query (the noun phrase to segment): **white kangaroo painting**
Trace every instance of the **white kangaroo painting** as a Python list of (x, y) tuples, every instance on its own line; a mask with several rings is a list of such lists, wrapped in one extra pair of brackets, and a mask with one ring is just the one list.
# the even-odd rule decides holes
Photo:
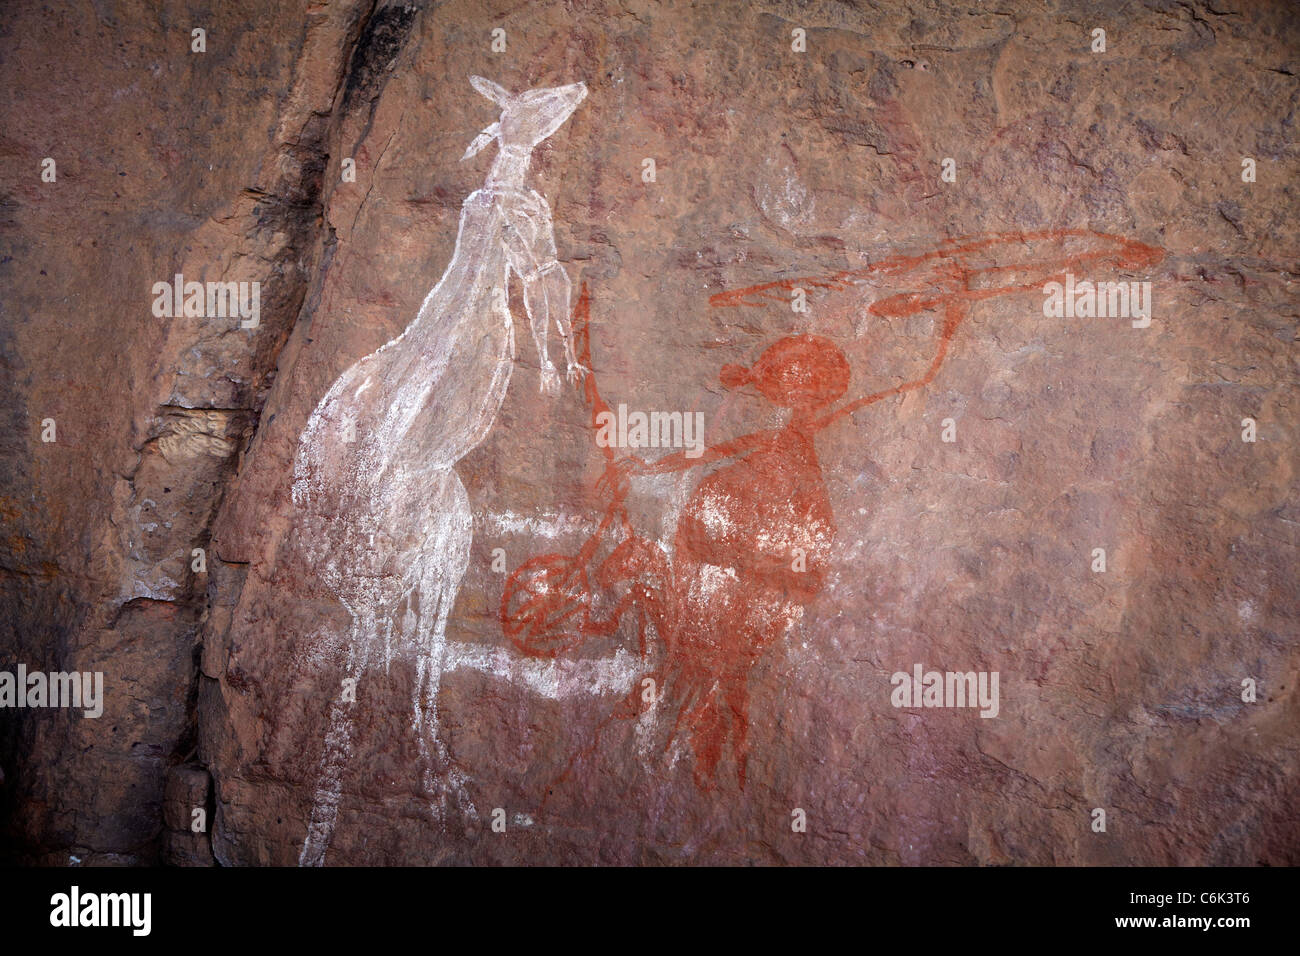
[[(492, 653), (465, 651), (449, 662), (445, 628), (468, 563), (473, 530), (469, 499), (454, 466), (488, 436), (505, 396), (515, 355), (514, 331), (508, 301), (510, 276), (518, 277), (540, 365), (540, 388), (551, 395), (560, 392), (561, 376), (548, 357), (547, 337), (552, 321), (563, 337), (568, 379), (577, 383), (586, 371), (575, 358), (570, 321), (571, 279), (558, 261), (550, 206), (544, 197), (524, 185), (532, 151), (565, 123), (588, 93), (584, 82), (514, 93), (477, 75), (470, 84), (500, 108), (500, 118), (478, 134), (461, 159), (469, 159), (495, 140), (498, 152), (484, 185), (464, 199), (452, 260), (405, 332), (344, 371), (317, 406), (299, 440), (293, 489), (299, 546), (321, 582), (351, 614), (345, 687), (331, 704), (309, 826), (299, 860), (300, 865), (321, 865), (333, 835), (351, 752), (355, 708), (364, 706), (367, 671), (398, 656), (416, 661), (412, 720), (431, 809), (441, 819), (449, 794), (471, 815), (461, 770), (452, 767), (438, 736), (438, 694), (442, 675), (449, 665), (511, 671), (510, 678), (553, 690), (555, 675), (513, 673), (518, 667)], [(580, 674), (585, 683), (627, 683), (630, 660), (609, 674)]]

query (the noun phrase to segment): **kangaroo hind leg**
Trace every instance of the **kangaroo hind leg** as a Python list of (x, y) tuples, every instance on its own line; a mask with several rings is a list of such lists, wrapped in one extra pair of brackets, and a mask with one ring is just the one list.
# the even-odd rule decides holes
[(373, 615), (354, 617), (345, 675), (350, 684), (336, 690), (332, 704), (319, 767), (309, 826), (299, 860), (299, 866), (321, 866), (335, 830), (343, 789), (343, 781), (352, 753), (353, 716), (352, 708), (356, 706), (356, 691), (364, 675), (369, 658), (371, 642), (375, 639), (376, 621)]
[(468, 564), (472, 535), (472, 518), (467, 494), (454, 471), (448, 470), (434, 517), (435, 524), (418, 559), (418, 613), (414, 616), (417, 663), (417, 677), (413, 696), (414, 726), (423, 768), (423, 782), (435, 818), (442, 819), (449, 790), (463, 812), (476, 819), (476, 812), (465, 791), (468, 778), (452, 761), (439, 736), (440, 729), (438, 699), (443, 671), (447, 665), (447, 623)]

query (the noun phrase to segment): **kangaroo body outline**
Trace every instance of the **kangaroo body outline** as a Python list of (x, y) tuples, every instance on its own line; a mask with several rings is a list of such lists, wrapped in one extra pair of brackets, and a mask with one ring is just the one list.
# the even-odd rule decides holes
[(507, 298), (511, 273), (522, 280), (525, 306), (539, 356), (542, 391), (557, 393), (561, 379), (548, 358), (547, 336), (552, 319), (562, 334), (571, 382), (585, 371), (576, 361), (568, 319), (571, 282), (557, 258), (549, 203), (523, 184), (533, 148), (561, 126), (587, 94), (583, 82), (513, 94), (480, 77), (471, 77), (473, 87), (501, 107), (501, 118), (478, 135), (462, 158), (466, 160), (495, 139), (500, 148), (485, 185), (465, 198), (452, 260), (411, 323), (400, 335), (353, 365), (337, 379), (315, 409), (299, 440), (293, 489), (298, 551), (352, 617), (345, 669), (352, 693), (340, 693), (331, 704), (310, 820), (298, 864), (321, 865), (335, 829), (351, 747), (355, 708), (365, 705), (361, 683), (382, 652), (385, 668), (396, 655), (417, 661), (412, 709), (425, 786), (435, 818), (443, 816), (449, 790), (465, 814), (476, 815), (463, 787), (467, 779), (450, 761), (438, 738), (437, 699), (446, 653), (446, 623), (468, 563), (473, 531), (468, 496), (453, 466), (488, 435), (507, 391), (515, 352), (514, 328)]

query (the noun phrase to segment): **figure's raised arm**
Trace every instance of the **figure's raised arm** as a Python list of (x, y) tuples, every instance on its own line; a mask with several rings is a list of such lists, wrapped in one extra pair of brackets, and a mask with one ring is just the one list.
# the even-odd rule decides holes
[(969, 312), (970, 304), (958, 295), (926, 296), (915, 294), (903, 294), (879, 301), (870, 307), (871, 313), (881, 316), (905, 316), (937, 306), (943, 309), (944, 319), (938, 330), (937, 341), (932, 360), (923, 375), (887, 389), (877, 391), (852, 401), (813, 421), (813, 429), (820, 429), (856, 411), (889, 397), (924, 387), (934, 379), (947, 355), (950, 342), (955, 332)]

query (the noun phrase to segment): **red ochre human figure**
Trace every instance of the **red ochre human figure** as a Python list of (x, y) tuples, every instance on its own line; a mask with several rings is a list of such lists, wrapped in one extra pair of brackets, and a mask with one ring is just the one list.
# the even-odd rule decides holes
[[(657, 667), (649, 671), (668, 729), (663, 750), (684, 739), (694, 754), (694, 778), (700, 788), (713, 789), (726, 753), (731, 752), (740, 789), (745, 787), (749, 728), (749, 678), (758, 660), (790, 630), (824, 586), (837, 527), (814, 441), (820, 430), (873, 403), (929, 384), (939, 371), (954, 335), (975, 301), (1037, 289), (1067, 271), (1102, 261), (1128, 270), (1152, 265), (1163, 251), (1133, 241), (1078, 231), (1036, 232), (951, 241), (923, 255), (891, 257), (860, 271), (771, 283), (713, 296), (714, 307), (788, 300), (791, 288), (842, 289), (870, 276), (904, 276), (927, 289), (877, 300), (867, 311), (880, 319), (937, 311), (936, 345), (927, 369), (918, 377), (836, 406), (848, 390), (852, 373), (843, 351), (828, 338), (813, 334), (787, 336), (769, 345), (750, 368), (727, 364), (719, 376), (727, 388), (751, 388), (789, 416), (781, 427), (759, 430), (710, 447), (696, 458), (678, 452), (649, 463), (635, 457), (616, 458), (608, 447), (601, 485), (611, 497), (603, 522), (576, 556), (547, 555), (526, 563), (510, 577), (501, 603), (502, 628), (525, 653), (554, 657), (592, 635), (613, 633), (626, 613), (636, 613), (641, 653), (648, 655), (645, 624), (650, 623), (661, 643)], [(670, 473), (723, 462), (696, 485), (677, 521), (672, 556), (634, 530), (624, 508), (629, 476)], [(998, 243), (1021, 247), (1037, 240), (1060, 242), (1083, 239), (1084, 250), (1026, 264), (974, 267), (970, 261)], [(587, 571), (601, 542), (616, 525), (624, 537), (596, 568), (595, 583), (609, 593), (627, 588), (608, 618), (593, 619)], [(597, 729), (594, 743), (570, 762), (564, 780), (580, 756), (594, 751), (611, 720), (637, 717), (648, 706), (642, 686), (637, 686)], [(584, 287), (574, 324), (584, 367), (591, 368), (587, 323), (591, 301)], [(589, 372), (584, 386), (593, 417), (607, 409)], [(1011, 272), (1027, 273), (1016, 281), (998, 280)]]
[[(786, 337), (769, 346), (750, 369), (728, 364), (722, 371), (723, 384), (732, 388), (750, 386), (790, 416), (784, 427), (755, 432), (707, 449), (699, 459), (675, 453), (650, 464), (624, 458), (615, 474), (660, 474), (712, 462), (727, 462), (699, 482), (678, 518), (670, 573), (659, 548), (639, 538), (629, 538), (612, 571), (632, 571), (644, 606), (664, 644), (664, 664), (657, 682), (673, 723), (670, 741), (683, 731), (694, 752), (696, 783), (709, 788), (728, 745), (732, 749), (740, 786), (745, 783), (749, 676), (758, 659), (800, 619), (805, 605), (822, 590), (837, 529), (814, 442), (821, 413), (847, 392), (850, 376), (848, 362), (836, 344), (818, 335)], [(671, 610), (657, 593), (667, 589)]]

